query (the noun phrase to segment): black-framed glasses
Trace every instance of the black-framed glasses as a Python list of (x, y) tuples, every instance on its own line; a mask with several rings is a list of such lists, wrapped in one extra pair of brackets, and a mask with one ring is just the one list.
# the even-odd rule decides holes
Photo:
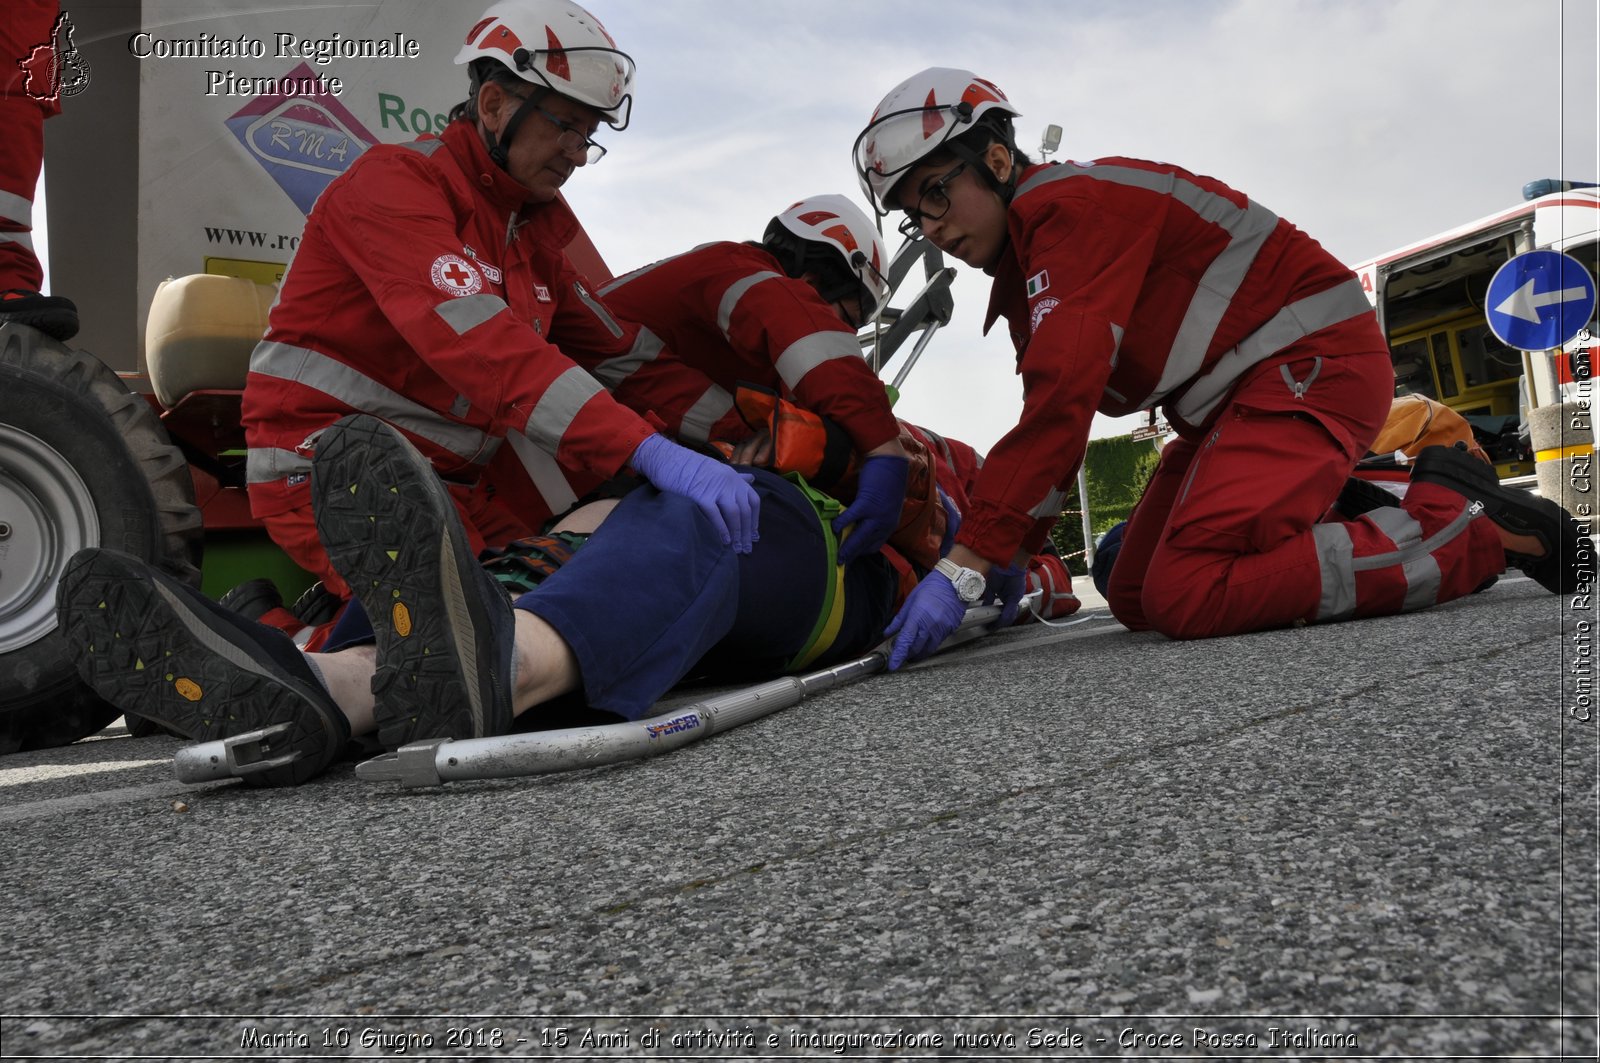
[[(575, 125), (560, 118), (534, 103), (531, 109), (560, 130), (557, 140), (557, 146), (564, 154), (574, 158), (582, 157), (587, 165), (593, 165), (606, 155), (607, 149), (584, 133)], [(528, 96), (519, 95), (515, 98), (526, 101)]]
[(905, 217), (897, 227), (902, 235), (914, 238), (920, 233), (924, 219), (941, 219), (949, 209), (950, 201), (947, 189), (949, 183), (958, 177), (968, 166), (964, 160), (937, 179), (922, 192), (915, 207), (905, 209)]

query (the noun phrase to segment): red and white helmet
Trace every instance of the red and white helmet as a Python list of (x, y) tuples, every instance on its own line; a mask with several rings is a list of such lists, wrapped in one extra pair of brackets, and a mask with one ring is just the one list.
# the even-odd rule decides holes
[(803, 240), (833, 248), (863, 289), (861, 310), (863, 322), (870, 320), (879, 312), (888, 297), (888, 284), (885, 272), (889, 266), (887, 250), (872, 221), (856, 204), (843, 195), (826, 194), (808, 197), (790, 206), (773, 220), (773, 225), (779, 225)]
[(889, 212), (888, 200), (899, 180), (922, 159), (971, 129), (992, 112), (989, 121), (1021, 115), (997, 86), (967, 70), (935, 67), (917, 73), (896, 86), (882, 99), (855, 144), (854, 165), (870, 202), (882, 215)]
[(572, 0), (501, 0), (489, 7), (469, 32), (454, 61), (458, 66), (488, 58), (505, 66), (522, 79), (599, 110), (614, 129), (626, 128), (631, 111), (631, 91), (635, 70), (633, 59), (619, 49), (600, 21)]

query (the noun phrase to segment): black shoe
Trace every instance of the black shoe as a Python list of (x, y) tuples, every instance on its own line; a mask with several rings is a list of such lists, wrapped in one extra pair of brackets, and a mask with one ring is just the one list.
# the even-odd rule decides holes
[(1334, 504), (1334, 509), (1347, 520), (1353, 520), (1376, 509), (1398, 507), (1401, 499), (1373, 481), (1352, 476), (1346, 482)]
[(217, 604), (251, 620), (258, 620), (272, 610), (283, 606), (283, 598), (271, 578), (261, 577), (246, 581), (228, 590), (217, 600)]
[(79, 332), (79, 319), (76, 306), (71, 300), (58, 296), (45, 296), (38, 292), (25, 289), (9, 289), (0, 292), (0, 323), (13, 322), (31, 326), (60, 341), (66, 341)]
[(364, 414), (342, 418), (318, 437), (312, 475), (314, 509), (318, 533), (334, 566), (367, 612), (376, 636), (378, 666), (373, 681), (380, 741), (390, 751), (417, 740), (439, 737), (459, 739), (500, 735), (511, 729), (514, 676), (514, 621), (508, 596), (477, 561), (452, 500), (430, 463), (388, 424)]
[(243, 777), (249, 786), (294, 785), (318, 775), (340, 756), (350, 735), (348, 722), (290, 639), (280, 632), (242, 618), (135, 557), (93, 547), (79, 552), (67, 564), (57, 591), (57, 620), (76, 654), (80, 677), (103, 698), (126, 712), (156, 722), (182, 737), (208, 742), (288, 722), (292, 729), (281, 742), (272, 742), (266, 760), (293, 757), (287, 764), (267, 765)]
[(1431, 446), (1421, 451), (1410, 475), (1410, 481), (1436, 483), (1482, 505), (1484, 515), (1507, 532), (1537, 537), (1545, 552), (1536, 557), (1507, 552), (1507, 561), (1551, 591), (1565, 595), (1575, 593), (1579, 585), (1580, 559), (1593, 558), (1579, 525), (1558, 503), (1501, 484), (1493, 467), (1467, 453), (1461, 445), (1455, 447)]

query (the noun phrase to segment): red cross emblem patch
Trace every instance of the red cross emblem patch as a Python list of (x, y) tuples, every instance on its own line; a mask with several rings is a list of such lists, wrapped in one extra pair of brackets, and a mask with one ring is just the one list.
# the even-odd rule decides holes
[(444, 293), (456, 297), (472, 295), (480, 291), (483, 285), (482, 278), (472, 264), (460, 257), (453, 254), (445, 254), (438, 257), (433, 263), (431, 269), (431, 278), (434, 285)]

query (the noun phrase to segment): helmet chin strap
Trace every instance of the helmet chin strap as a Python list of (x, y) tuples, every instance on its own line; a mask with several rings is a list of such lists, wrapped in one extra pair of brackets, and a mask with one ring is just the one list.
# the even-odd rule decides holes
[[(1013, 138), (1005, 128), (998, 127), (986, 117), (973, 125), (974, 129), (981, 127), (988, 129), (994, 139), (989, 143), (998, 143), (1005, 147), (1011, 157), (1012, 167), (1007, 179), (1003, 181), (996, 177), (983, 157), (952, 137), (944, 145), (951, 153), (974, 169), (1005, 204), (1009, 205), (1014, 195), (1018, 169)], [(972, 105), (963, 100), (952, 108), (959, 122), (971, 122)]]
[(486, 131), (489, 157), (503, 170), (508, 170), (508, 146), (513, 140), (517, 130), (528, 115), (551, 90), (543, 86), (538, 86), (524, 99), (521, 105), (506, 123), (498, 137)]

